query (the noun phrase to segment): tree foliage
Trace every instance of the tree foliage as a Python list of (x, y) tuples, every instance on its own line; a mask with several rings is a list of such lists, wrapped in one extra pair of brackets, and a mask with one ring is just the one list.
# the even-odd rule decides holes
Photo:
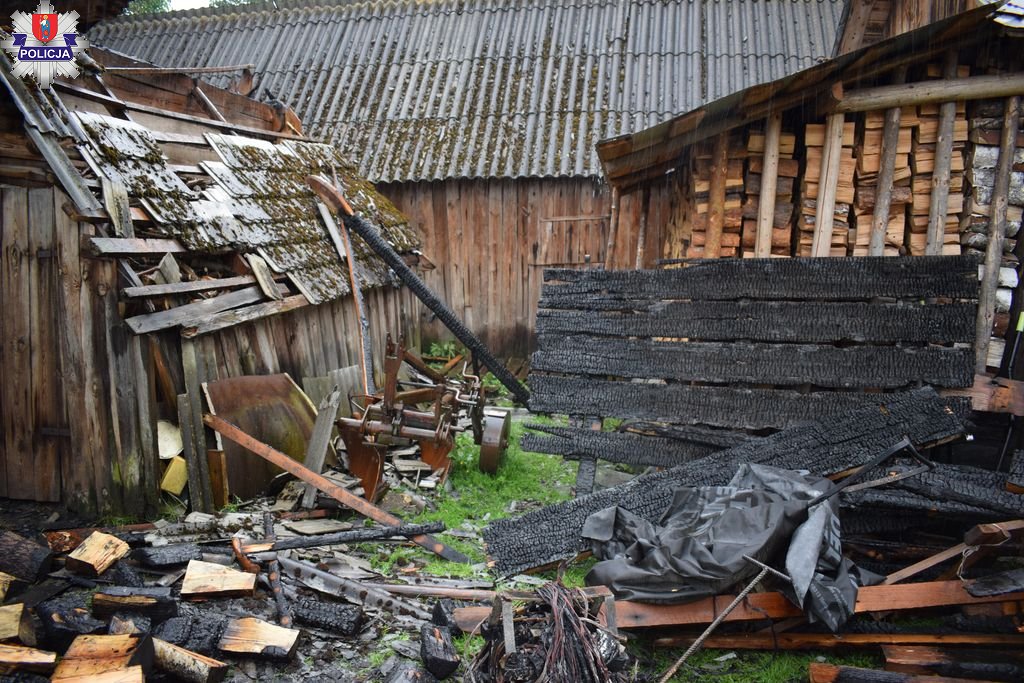
[(132, 15), (168, 12), (172, 9), (170, 0), (131, 0), (126, 9), (126, 13)]

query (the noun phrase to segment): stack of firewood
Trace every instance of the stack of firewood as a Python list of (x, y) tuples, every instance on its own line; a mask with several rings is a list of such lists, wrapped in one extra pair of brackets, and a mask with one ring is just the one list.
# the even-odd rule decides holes
[[(816, 223), (816, 214), (822, 168), (826, 124), (808, 124), (805, 129), (806, 167), (801, 187), (801, 199), (797, 256), (811, 256)], [(829, 256), (844, 256), (848, 254), (851, 206), (854, 200), (854, 178), (855, 162), (853, 152), (855, 127), (851, 121), (843, 125), (842, 142), (834, 211), (834, 220), (828, 252)]]
[[(858, 131), (854, 211), (854, 234), (851, 240), (854, 256), (868, 256), (876, 199), (878, 191), (878, 178), (881, 165), (885, 111), (866, 111)], [(909, 156), (912, 146), (913, 133), (917, 125), (917, 112), (915, 107), (903, 107), (901, 113), (889, 214), (884, 243), (883, 256), (897, 256), (904, 244), (906, 225), (907, 206), (911, 200), (911, 170)]]
[[(727, 155), (723, 231), (722, 229), (720, 257), (734, 257), (739, 255), (741, 242), (743, 182), (743, 167), (746, 156), (746, 150), (739, 138), (730, 138)], [(698, 146), (695, 157), (693, 177), (694, 195), (694, 212), (690, 245), (686, 253), (687, 258), (704, 257), (709, 219), (711, 178), (713, 171), (712, 151), (714, 146), (714, 140), (709, 140)]]
[[(939, 133), (940, 104), (922, 104), (917, 107), (918, 124), (914, 132), (911, 159), (913, 195), (908, 246), (911, 255), (923, 255), (925, 251), (933, 182), (932, 176)], [(953, 130), (953, 147), (950, 162), (949, 191), (944, 227), (943, 254), (960, 255), (959, 232), (959, 216), (964, 206), (964, 149), (968, 134), (965, 101), (956, 102), (956, 114)], [(941, 65), (928, 65), (928, 77), (941, 78)], [(963, 66), (958, 68), (958, 77), (965, 78), (969, 76), (969, 67)]]
[[(795, 134), (783, 131), (779, 140), (779, 156), (771, 244), (771, 254), (786, 256), (791, 254), (792, 232), (792, 222), (794, 210), (793, 195), (795, 180), (799, 173), (799, 163), (793, 156), (795, 145)], [(743, 204), (742, 253), (744, 258), (754, 257), (761, 190), (761, 177), (763, 172), (765, 136), (761, 130), (752, 130), (748, 133), (747, 144), (748, 159), (745, 180), (746, 197)]]

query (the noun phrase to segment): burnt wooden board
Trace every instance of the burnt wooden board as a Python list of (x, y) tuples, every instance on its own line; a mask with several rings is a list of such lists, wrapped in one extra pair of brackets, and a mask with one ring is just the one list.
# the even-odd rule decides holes
[(745, 383), (787, 385), (811, 384), (831, 388), (857, 388), (862, 387), (901, 388), (918, 382), (941, 387), (970, 387), (974, 380), (974, 354), (971, 348), (872, 346), (837, 347), (833, 345), (669, 342), (640, 339), (605, 338), (580, 336), (541, 337), (539, 350), (532, 358), (532, 371), (632, 378), (651, 378), (718, 383)]
[(540, 339), (583, 334), (610, 337), (661, 337), (708, 341), (746, 340), (760, 342), (812, 343), (857, 342), (890, 343), (930, 342), (935, 343), (969, 342), (973, 340), (976, 305), (971, 303), (935, 304), (876, 304), (861, 302), (744, 302), (666, 301), (640, 307), (629, 306), (626, 310), (598, 310), (605, 304), (599, 303), (589, 310), (568, 311), (548, 310), (538, 312), (537, 328)]
[(623, 485), (527, 514), (517, 518), (494, 521), (484, 530), (484, 539), (497, 573), (509, 575), (571, 557), (585, 548), (579, 533), (589, 514), (617, 505), (652, 521), (661, 516), (679, 486), (726, 485), (742, 463), (757, 463), (790, 468), (804, 468), (819, 474), (831, 474), (864, 464), (906, 436), (916, 445), (931, 444), (961, 434), (969, 405), (961, 400), (941, 400), (930, 387), (910, 392), (885, 396), (885, 405), (864, 408), (792, 427), (778, 433), (660, 472), (639, 477)]
[(658, 384), (547, 375), (532, 375), (529, 405), (532, 412), (577, 415), (613, 415), (617, 417), (661, 420), (681, 424), (703, 424), (738, 429), (784, 428), (797, 423), (839, 415), (892, 400), (893, 395), (850, 392), (822, 392), (802, 393), (795, 391), (673, 384)]
[(603, 432), (582, 428), (552, 427), (543, 429), (552, 436), (526, 433), (520, 441), (521, 450), (561, 455), (567, 459), (580, 459), (588, 457), (597, 457), (612, 462), (663, 467), (669, 467), (720, 451), (721, 447), (699, 442), (619, 432)]
[(978, 260), (965, 256), (955, 257), (926, 257), (911, 259), (876, 258), (782, 259), (709, 259), (688, 261), (685, 267), (665, 270), (619, 271), (548, 269), (544, 272), (545, 285), (542, 290), (541, 308), (578, 308), (587, 295), (599, 295), (609, 299), (657, 299), (666, 298), (716, 300), (747, 299), (847, 301), (879, 297), (922, 298), (942, 297), (972, 299), (978, 296)]

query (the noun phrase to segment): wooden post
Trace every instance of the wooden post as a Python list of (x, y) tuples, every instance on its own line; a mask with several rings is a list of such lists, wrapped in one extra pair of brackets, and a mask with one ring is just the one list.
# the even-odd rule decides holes
[[(182, 362), (186, 390), (184, 407), (179, 396), (179, 414), (182, 407), (186, 408), (192, 430), (191, 437), (193, 448), (194, 459), (188, 463), (190, 484), (195, 482), (199, 489), (194, 491), (191, 485), (189, 493), (194, 511), (213, 512), (213, 497), (209, 474), (205, 428), (203, 423), (202, 390), (198, 370), (198, 363), (194, 340), (183, 338), (181, 342)], [(197, 469), (196, 474), (191, 473), (193, 468)]]
[(614, 266), (614, 254), (616, 242), (616, 236), (618, 228), (619, 212), (620, 192), (618, 188), (613, 186), (611, 190), (611, 200), (609, 222), (609, 229), (606, 247), (604, 266), (606, 270), (611, 270)]
[[(897, 106), (886, 110), (879, 171), (868, 253), (871, 256), (883, 256), (888, 225), (895, 170), (895, 162), (899, 140), (899, 133), (901, 114), (901, 108)], [(893, 79), (898, 83), (905, 79), (906, 67), (899, 67)]]
[(729, 136), (728, 132), (722, 132), (715, 138), (713, 151), (709, 195), (708, 222), (704, 252), (704, 258), (720, 258), (722, 232), (724, 227), (724, 211), (725, 195), (728, 166), (728, 144)]
[(771, 255), (772, 237), (776, 199), (780, 140), (781, 136), (782, 116), (780, 111), (767, 117), (765, 134), (764, 153), (758, 211), (758, 221), (755, 245), (755, 258), (766, 258)]
[(812, 256), (819, 257), (828, 256), (830, 252), (838, 179), (840, 171), (842, 142), (845, 117), (840, 113), (827, 116), (816, 212), (815, 229), (812, 246)]
[(645, 187), (642, 192), (640, 221), (638, 233), (635, 266), (636, 271), (644, 268), (644, 261), (650, 203), (650, 191), (649, 187)]
[(991, 216), (983, 278), (980, 292), (977, 318), (975, 351), (976, 355), (975, 372), (985, 373), (987, 355), (992, 329), (999, 268), (1001, 264), (1004, 239), (1006, 230), (1010, 176), (1015, 148), (1016, 137), (1020, 120), (1020, 95), (1014, 95), (1006, 99), (1000, 148), (991, 204)]
[[(925, 255), (942, 255), (945, 225), (948, 203), (950, 175), (956, 105), (952, 100), (941, 105), (931, 187), (931, 191)], [(957, 50), (951, 50), (946, 53), (943, 76), (947, 79), (955, 78), (957, 74)]]

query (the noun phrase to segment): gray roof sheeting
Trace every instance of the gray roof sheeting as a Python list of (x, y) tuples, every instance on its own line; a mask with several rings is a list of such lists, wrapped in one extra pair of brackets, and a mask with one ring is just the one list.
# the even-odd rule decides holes
[[(295, 108), (308, 134), (336, 144), (367, 178), (378, 182), (473, 177), (598, 176), (601, 168), (593, 147), (598, 140), (641, 129), (735, 91), (798, 71), (830, 55), (842, 12), (843, 0), (576, 0), (568, 4), (557, 0), (416, 2), (405, 1), (298, 8), (280, 1), (280, 9), (253, 6), (120, 18), (96, 26), (88, 36), (95, 43), (162, 66), (256, 65), (259, 98), (268, 92)], [(210, 78), (215, 85), (227, 86), (229, 76)]]

